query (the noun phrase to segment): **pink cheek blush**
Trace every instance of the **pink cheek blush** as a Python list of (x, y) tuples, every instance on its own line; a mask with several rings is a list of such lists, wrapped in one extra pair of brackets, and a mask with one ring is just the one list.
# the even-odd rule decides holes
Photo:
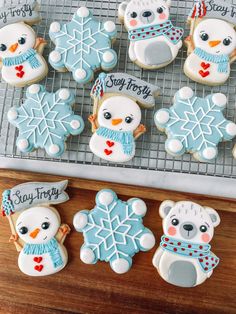
[(167, 14), (163, 13), (159, 15), (159, 17), (161, 20), (166, 19), (166, 15)]
[(202, 241), (206, 243), (208, 243), (210, 240), (211, 239), (209, 234), (205, 233), (201, 236)]
[(176, 233), (176, 228), (172, 226), (168, 228), (168, 234), (172, 236), (174, 236)]
[(135, 26), (137, 25), (137, 21), (135, 20), (131, 20), (130, 23), (130, 25), (134, 27)]

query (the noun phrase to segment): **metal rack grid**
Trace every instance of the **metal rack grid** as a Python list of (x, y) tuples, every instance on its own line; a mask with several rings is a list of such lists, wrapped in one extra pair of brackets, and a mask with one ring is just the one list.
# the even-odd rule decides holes
[[(92, 154), (88, 145), (91, 135), (91, 128), (87, 119), (92, 110), (92, 102), (90, 98), (90, 92), (92, 84), (88, 84), (84, 87), (80, 86), (73, 81), (71, 73), (58, 73), (50, 67), (48, 77), (42, 82), (50, 92), (62, 88), (70, 88), (77, 94), (75, 112), (83, 116), (86, 123), (84, 132), (78, 137), (70, 137), (67, 141), (67, 150), (60, 159), (51, 159), (42, 149), (29, 154), (21, 154), (17, 149), (15, 143), (17, 136), (17, 130), (7, 122), (7, 112), (12, 106), (21, 104), (25, 97), (25, 89), (14, 88), (1, 81), (0, 86), (0, 157), (72, 163), (76, 164), (99, 165), (110, 167), (116, 167), (162, 171), (224, 177), (229, 178), (236, 178), (236, 162), (232, 155), (233, 142), (222, 143), (219, 148), (219, 155), (214, 163), (199, 163), (188, 153), (179, 158), (174, 158), (166, 153), (164, 144), (166, 137), (155, 128), (153, 116), (157, 109), (171, 106), (173, 96), (178, 89), (187, 85), (194, 89), (199, 96), (204, 96), (212, 92), (224, 92), (228, 97), (229, 101), (226, 111), (226, 117), (232, 121), (236, 120), (235, 96), (236, 92), (236, 64), (232, 66), (231, 75), (226, 85), (212, 88), (197, 84), (189, 80), (184, 74), (182, 69), (186, 56), (186, 48), (181, 49), (175, 61), (170, 65), (158, 71), (144, 71), (130, 61), (128, 55), (128, 43), (126, 30), (119, 22), (117, 16), (118, 6), (121, 1), (113, 0), (89, 0), (85, 1), (67, 0), (41, 0), (41, 6), (42, 22), (34, 28), (39, 36), (48, 39), (48, 45), (44, 53), (46, 60), (54, 46), (49, 39), (48, 33), (51, 22), (55, 21), (67, 22), (79, 6), (86, 6), (93, 11), (94, 15), (103, 20), (112, 20), (116, 23), (118, 30), (118, 36), (114, 48), (117, 52), (119, 60), (117, 66), (113, 71), (126, 72), (161, 87), (161, 94), (157, 99), (155, 108), (142, 111), (142, 121), (148, 128), (148, 132), (137, 141), (136, 157), (127, 164), (114, 164), (101, 160)], [(193, 0), (172, 0), (171, 17), (173, 24), (185, 28), (185, 35), (189, 33), (186, 23), (186, 18), (193, 5)], [(16, 1), (2, 0), (5, 4), (22, 2), (20, 0)]]

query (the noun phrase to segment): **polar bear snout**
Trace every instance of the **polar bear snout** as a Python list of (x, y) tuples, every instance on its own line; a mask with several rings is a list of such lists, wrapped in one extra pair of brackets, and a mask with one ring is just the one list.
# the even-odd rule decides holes
[(181, 236), (185, 239), (191, 239), (195, 236), (197, 232), (197, 228), (196, 228), (195, 224), (194, 224), (191, 222), (184, 222), (180, 227), (180, 232)]
[(154, 12), (150, 10), (144, 10), (146, 11), (142, 11), (141, 14), (140, 18), (144, 25), (145, 24), (149, 24), (153, 22), (155, 18)]

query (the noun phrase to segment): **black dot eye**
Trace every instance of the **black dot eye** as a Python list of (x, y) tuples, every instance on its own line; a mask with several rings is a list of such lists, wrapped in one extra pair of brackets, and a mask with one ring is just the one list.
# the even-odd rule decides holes
[(162, 7), (158, 7), (160, 8), (157, 8), (157, 12), (160, 14), (164, 12), (162, 11), (164, 11)]
[(26, 234), (28, 232), (28, 228), (24, 226), (20, 228), (19, 231), (22, 235)]
[(44, 229), (45, 230), (49, 228), (50, 224), (51, 223), (45, 222), (43, 222), (41, 226), (43, 230)]
[(18, 39), (18, 43), (21, 45), (25, 44), (26, 40), (24, 37), (22, 37)]
[(137, 13), (136, 12), (132, 12), (131, 15), (132, 18), (136, 18), (137, 17)]
[(206, 232), (207, 231), (207, 227), (205, 225), (201, 225), (200, 228), (199, 228), (202, 233)]
[(6, 51), (7, 48), (6, 45), (2, 44), (0, 46), (0, 51)]
[(112, 116), (111, 115), (109, 112), (105, 112), (104, 114), (104, 118), (108, 120), (111, 119)]
[(223, 41), (223, 43), (225, 46), (229, 46), (231, 44), (231, 40), (229, 38), (225, 38)]
[(172, 225), (177, 226), (179, 224), (179, 220), (177, 219), (172, 219)]
[(207, 41), (209, 39), (209, 35), (206, 33), (202, 33), (200, 36), (203, 41)]
[(125, 122), (129, 124), (133, 121), (133, 118), (129, 116), (128, 116), (125, 118)]

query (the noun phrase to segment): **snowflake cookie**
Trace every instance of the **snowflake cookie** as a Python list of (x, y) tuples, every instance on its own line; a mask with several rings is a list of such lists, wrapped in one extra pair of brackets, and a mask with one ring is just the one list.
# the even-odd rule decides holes
[(174, 105), (169, 109), (162, 109), (156, 112), (155, 117), (155, 122), (158, 129), (166, 132), (168, 138), (165, 144), (166, 149), (168, 153), (174, 156), (179, 156), (187, 152), (193, 153), (195, 158), (199, 160), (199, 161), (208, 162), (216, 158), (218, 152), (217, 145), (223, 141), (228, 141), (232, 139), (236, 136), (236, 124), (224, 118), (222, 111), (225, 107), (227, 103), (227, 99), (225, 95), (220, 93), (209, 95), (205, 98), (196, 97), (191, 87), (184, 87), (177, 92), (174, 99)]
[(145, 228), (142, 222), (142, 217), (145, 216), (147, 209), (146, 205), (141, 199), (133, 198), (125, 202), (119, 200), (116, 194), (111, 190), (101, 190), (96, 197), (96, 205), (94, 209), (90, 211), (79, 211), (74, 217), (73, 223), (76, 230), (83, 233), (84, 237), (84, 243), (81, 248), (80, 255), (82, 261), (87, 264), (94, 264), (99, 260), (109, 262), (113, 270), (118, 274), (122, 274), (128, 271), (132, 264), (132, 257), (139, 251), (149, 251), (155, 244), (155, 239), (153, 234), (149, 229)]
[(79, 116), (74, 114), (71, 107), (75, 102), (75, 96), (69, 89), (61, 89), (54, 93), (50, 93), (45, 90), (44, 86), (35, 84), (30, 86), (27, 90), (26, 97), (26, 101), (19, 107), (14, 107), (9, 110), (8, 115), (8, 120), (19, 129), (19, 135), (17, 139), (17, 146), (21, 152), (26, 153), (38, 148), (42, 148), (46, 150), (47, 154), (53, 157), (58, 157), (62, 155), (65, 149), (65, 140), (70, 135), (78, 135), (83, 131), (84, 127), (83, 119)]
[(112, 42), (115, 40), (117, 33), (115, 24), (111, 21), (107, 21), (103, 23), (94, 18), (91, 12), (85, 7), (80, 7), (74, 15), (71, 22), (61, 25), (57, 22), (51, 23), (49, 35), (56, 46), (55, 50), (50, 53), (49, 58), (50, 63), (57, 71), (71, 71), (76, 82), (84, 84), (92, 80), (95, 71), (101, 68), (106, 71), (113, 69), (117, 63), (117, 56), (115, 51), (111, 47)]

